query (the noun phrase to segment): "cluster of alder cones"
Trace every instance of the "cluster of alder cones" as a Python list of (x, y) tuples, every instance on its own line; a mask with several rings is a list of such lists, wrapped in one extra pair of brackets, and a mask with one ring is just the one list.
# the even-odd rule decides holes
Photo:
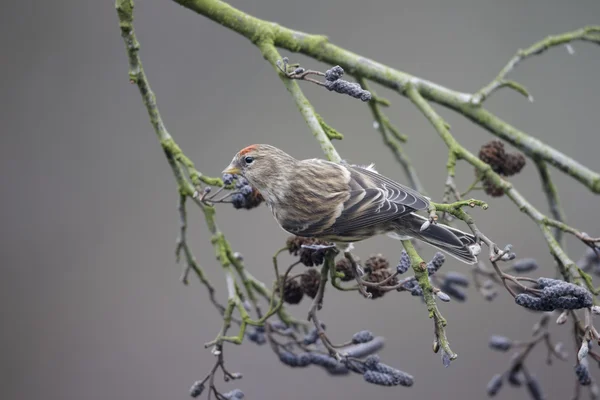
[[(316, 268), (309, 268), (296, 278), (287, 280), (284, 287), (283, 297), (284, 301), (290, 304), (298, 304), (302, 299), (305, 294), (312, 299), (316, 296), (320, 280), (320, 271)], [(314, 267), (323, 264), (325, 256), (325, 250), (303, 247), (303, 245), (312, 246), (318, 245), (325, 246), (332, 244), (318, 239), (294, 236), (290, 236), (286, 243), (288, 250), (291, 255), (299, 257), (299, 261), (307, 267)], [(393, 274), (388, 260), (380, 254), (372, 255), (364, 262), (363, 267), (368, 273), (364, 279), (368, 282), (376, 283), (384, 281)], [(355, 279), (354, 271), (349, 260), (342, 256), (335, 264), (335, 270), (341, 281), (347, 282)], [(365, 289), (372, 295), (372, 299), (381, 297), (387, 292), (376, 288), (369, 287)], [(388, 281), (387, 286), (392, 286), (398, 283), (397, 278), (393, 278)]]
[[(526, 164), (526, 159), (521, 153), (507, 153), (502, 142), (498, 140), (493, 140), (483, 145), (479, 152), (479, 158), (483, 161), (491, 166), (493, 171), (500, 175), (507, 177), (512, 176), (520, 172)], [(482, 182), (485, 192), (492, 197), (499, 197), (504, 194), (504, 190), (483, 177)], [(480, 172), (476, 171), (476, 175)]]

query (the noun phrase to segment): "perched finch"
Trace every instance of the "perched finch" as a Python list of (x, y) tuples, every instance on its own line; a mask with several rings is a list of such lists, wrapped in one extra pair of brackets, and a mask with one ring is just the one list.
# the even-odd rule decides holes
[(265, 144), (247, 146), (236, 154), (231, 163), (223, 172), (230, 174), (243, 175), (254, 188), (260, 192), (280, 226), (289, 233), (303, 237), (314, 237), (335, 243), (343, 249), (350, 244), (380, 234), (386, 233), (402, 239), (415, 238), (435, 247), (468, 264), (477, 262), (478, 245), (472, 235), (442, 224), (432, 224), (422, 231), (421, 228), (427, 219), (413, 212), (428, 209), (429, 199), (416, 191), (379, 174), (373, 168), (346, 164), (339, 164), (319, 159), (298, 160), (279, 149)]

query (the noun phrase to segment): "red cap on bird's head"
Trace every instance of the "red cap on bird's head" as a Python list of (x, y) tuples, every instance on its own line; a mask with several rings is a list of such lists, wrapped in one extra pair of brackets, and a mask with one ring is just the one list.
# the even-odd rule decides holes
[(258, 145), (254, 144), (246, 147), (239, 151), (238, 155), (244, 155), (254, 150), (256, 150)]

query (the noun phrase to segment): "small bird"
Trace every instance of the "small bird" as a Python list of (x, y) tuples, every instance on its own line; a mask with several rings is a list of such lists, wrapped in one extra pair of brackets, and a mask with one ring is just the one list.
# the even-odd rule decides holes
[(473, 264), (477, 262), (476, 256), (479, 248), (473, 235), (442, 224), (424, 224), (429, 220), (415, 213), (427, 209), (430, 203), (427, 197), (376, 172), (372, 166), (365, 167), (343, 163), (339, 164), (319, 159), (298, 160), (278, 148), (265, 144), (254, 144), (246, 147), (237, 153), (223, 173), (243, 176), (263, 197), (281, 228), (289, 233), (303, 237), (313, 237), (332, 242), (343, 249), (351, 244), (381, 234), (386, 234), (403, 240), (411, 238), (418, 239), (443, 251), (463, 262)]

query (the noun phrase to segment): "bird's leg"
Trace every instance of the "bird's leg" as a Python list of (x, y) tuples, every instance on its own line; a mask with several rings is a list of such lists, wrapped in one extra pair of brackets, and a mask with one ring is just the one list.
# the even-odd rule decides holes
[(304, 248), (316, 251), (322, 251), (336, 248), (336, 245), (334, 244), (328, 245), (324, 245), (316, 244), (310, 245), (302, 244), (301, 247)]

